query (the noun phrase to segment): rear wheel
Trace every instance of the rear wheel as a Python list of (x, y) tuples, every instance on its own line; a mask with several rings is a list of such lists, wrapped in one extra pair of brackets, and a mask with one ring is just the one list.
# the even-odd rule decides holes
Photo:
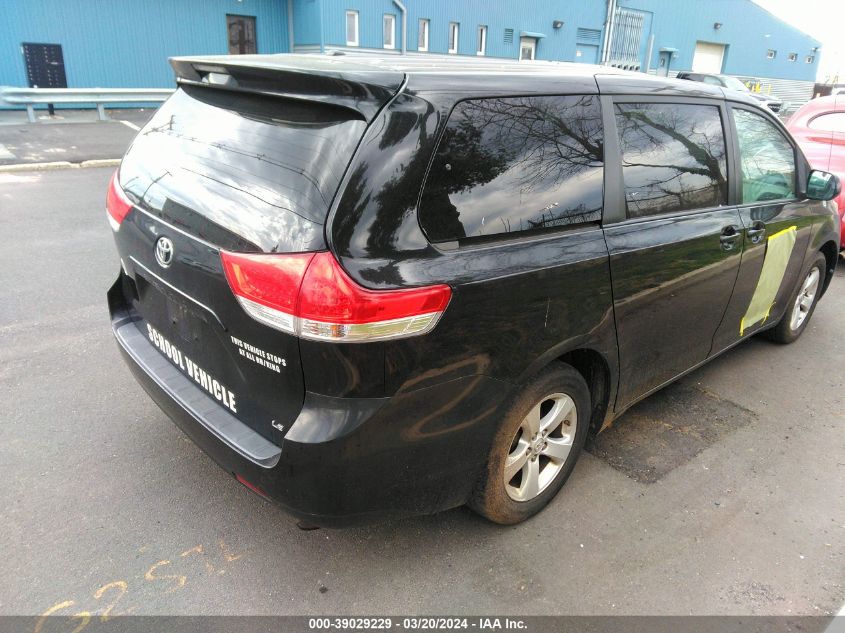
[(590, 420), (590, 397), (588, 388), (582, 376), (570, 366), (561, 364), (545, 370), (529, 383), (510, 405), (494, 441), (486, 468), (469, 505), (478, 513), (496, 523), (511, 524), (523, 521), (540, 511), (557, 493), (569, 476), (584, 444)]
[(824, 285), (826, 265), (826, 258), (820, 252), (805, 271), (797, 288), (791, 297), (786, 312), (777, 325), (765, 334), (773, 341), (786, 344), (797, 340), (806, 327), (814, 311)]

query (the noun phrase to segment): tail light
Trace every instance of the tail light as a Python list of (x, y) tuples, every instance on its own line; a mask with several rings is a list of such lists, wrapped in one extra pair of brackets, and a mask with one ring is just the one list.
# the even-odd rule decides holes
[(133, 205), (121, 188), (118, 181), (118, 173), (116, 170), (111, 179), (108, 188), (106, 202), (106, 208), (110, 225), (114, 232), (118, 230), (122, 222), (131, 210)]
[(447, 285), (385, 291), (371, 290), (360, 286), (346, 274), (330, 252), (295, 254), (244, 254), (221, 251), (221, 258), (229, 285), (243, 308), (251, 317), (269, 326), (307, 339), (327, 341), (362, 342), (407, 337), (426, 333), (433, 329), (451, 299), (451, 288)]

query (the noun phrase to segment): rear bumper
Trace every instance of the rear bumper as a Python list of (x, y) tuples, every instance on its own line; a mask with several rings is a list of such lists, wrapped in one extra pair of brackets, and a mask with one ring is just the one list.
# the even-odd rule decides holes
[(132, 367), (136, 377), (145, 376), (144, 385), (148, 392), (155, 386), (155, 391), (169, 401), (179, 405), (180, 410), (223, 445), (238, 453), (245, 459), (262, 468), (272, 468), (278, 464), (281, 454), (280, 448), (260, 435), (226, 411), (196, 387), (147, 341), (127, 314), (119, 315), (113, 323), (113, 332), (126, 361)]
[(476, 376), (453, 380), (389, 398), (331, 398), (308, 393), (298, 418), (286, 433), (282, 447), (274, 444), (229, 414), (208, 395), (178, 372), (137, 329), (136, 318), (114, 300), (117, 284), (110, 293), (113, 331), (124, 359), (141, 386), (178, 427), (225, 470), (244, 479), (297, 518), (319, 526), (334, 527), (370, 523), (392, 517), (431, 513), (465, 504), (484, 465), (499, 418), (499, 406), (510, 393), (510, 386), (488, 377)]

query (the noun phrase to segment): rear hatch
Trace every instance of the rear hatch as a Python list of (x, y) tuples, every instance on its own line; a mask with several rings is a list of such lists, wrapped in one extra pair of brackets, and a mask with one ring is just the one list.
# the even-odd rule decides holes
[(181, 86), (140, 132), (122, 161), (113, 192), (132, 206), (120, 223), (112, 222), (123, 268), (130, 281), (125, 298), (137, 326), (151, 344), (211, 399), (263, 436), (277, 443), (300, 411), (305, 395), (297, 337), (269, 327), (248, 316), (232, 293), (221, 262), (220, 250), (244, 253), (292, 253), (325, 250), (324, 226), (329, 207), (368, 123), (401, 84), (401, 75), (379, 85), (368, 85), (326, 72), (296, 67), (295, 60), (281, 64), (261, 60), (202, 59), (173, 61)]

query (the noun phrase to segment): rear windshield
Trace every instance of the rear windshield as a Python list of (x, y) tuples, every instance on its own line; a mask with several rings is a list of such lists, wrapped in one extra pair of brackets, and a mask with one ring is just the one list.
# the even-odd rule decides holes
[(120, 184), (147, 210), (218, 245), (231, 247), (225, 235), (233, 233), (262, 251), (306, 250), (322, 237), (322, 230), (331, 200), (367, 124), (353, 111), (331, 106), (201, 87), (183, 87), (176, 91), (138, 135), (124, 159), (120, 173)]

